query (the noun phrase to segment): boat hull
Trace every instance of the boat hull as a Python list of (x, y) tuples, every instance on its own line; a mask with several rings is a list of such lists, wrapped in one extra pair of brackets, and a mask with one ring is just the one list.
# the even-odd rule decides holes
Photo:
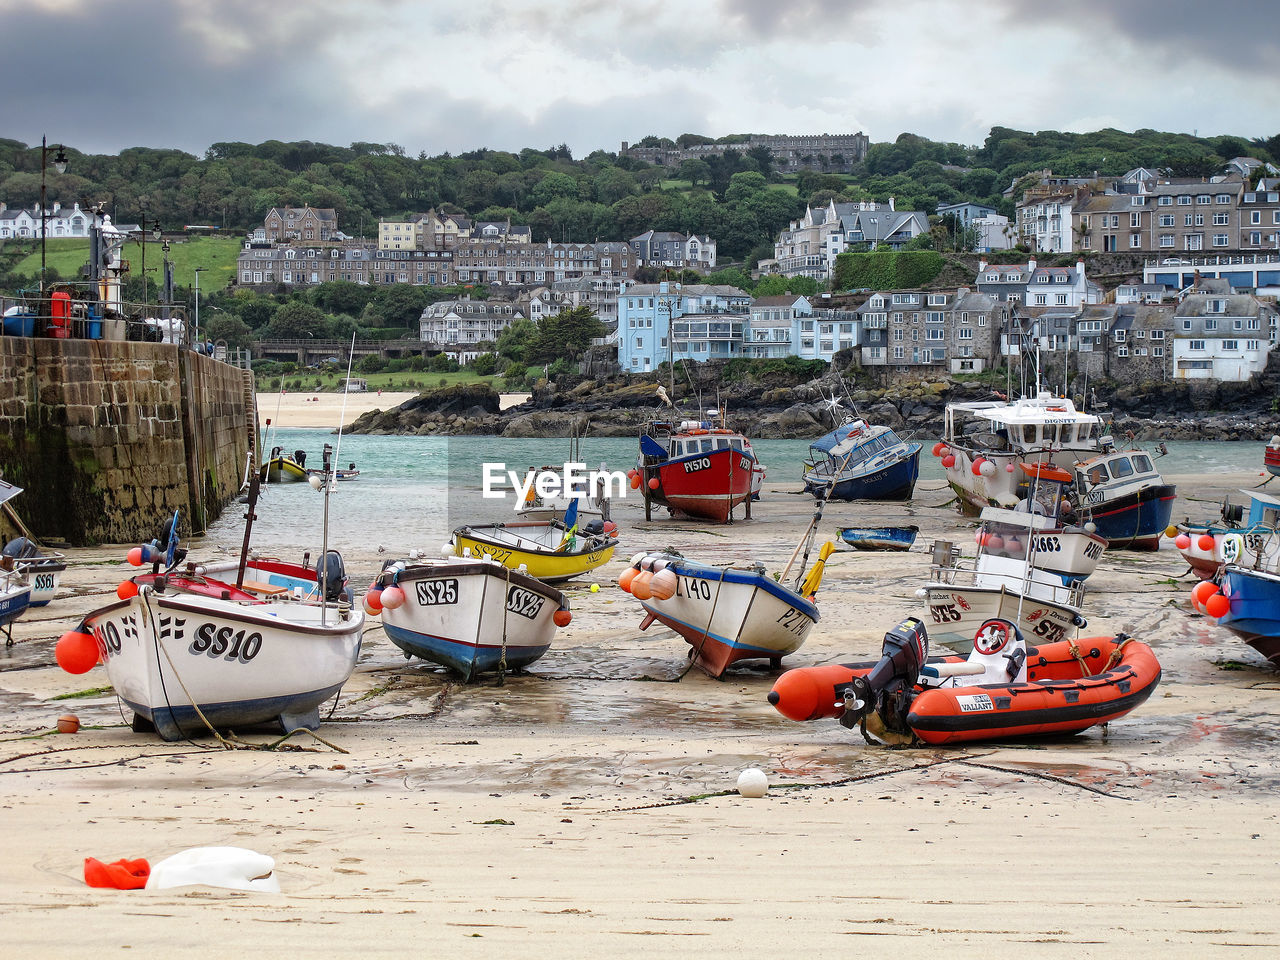
[[(908, 456), (893, 463), (868, 472), (840, 476), (831, 487), (830, 492), (825, 495), (826, 499), (848, 501), (860, 499), (893, 501), (911, 499), (919, 471), (920, 444), (912, 444), (913, 450)], [(815, 474), (805, 474), (806, 492), (822, 497), (829, 481)]]
[[(756, 460), (744, 451), (731, 448), (723, 448), (644, 467), (641, 475), (651, 500), (667, 506), (675, 512), (720, 523), (729, 523), (734, 508), (749, 501), (752, 496), (756, 467)], [(648, 488), (648, 481), (656, 476), (660, 485), (655, 489)]]
[(819, 618), (817, 606), (760, 572), (674, 561), (666, 566), (677, 574), (677, 592), (668, 599), (651, 598), (641, 602), (648, 615), (641, 629), (645, 629), (655, 620), (674, 630), (690, 644), (693, 662), (712, 677), (720, 677), (730, 665), (747, 659), (766, 659), (776, 663), (800, 647)]
[[(917, 685), (905, 719), (906, 725), (919, 740), (932, 745), (946, 745), (986, 739), (1073, 734), (1123, 717), (1148, 699), (1161, 679), (1161, 667), (1148, 645), (1131, 640), (1119, 646), (1115, 638), (1088, 638), (1077, 641), (1083, 667), (1069, 642), (1048, 643), (1026, 648), (1028, 669), (1026, 682), (963, 685), (960, 680), (937, 686)], [(769, 700), (787, 716), (798, 721), (840, 716), (844, 695), (855, 677), (865, 677), (877, 664), (868, 662), (804, 668), (786, 673), (776, 683)], [(956, 663), (956, 657), (930, 663)]]
[(216, 729), (237, 728), (273, 723), (287, 731), (301, 727), (314, 729), (319, 725), (318, 706), (336, 694), (350, 676), (359, 654), (365, 615), (358, 609), (342, 611), (329, 604), (322, 625), (319, 605), (287, 601), (245, 603), (189, 594), (161, 595), (145, 584), (134, 598), (93, 611), (84, 621), (95, 638), (110, 681), (121, 699), (165, 740), (175, 740)]
[(930, 583), (924, 587), (932, 625), (929, 632), (930, 639), (958, 653), (965, 654), (972, 650), (972, 639), (979, 627), (989, 619), (1001, 619), (1014, 623), (1025, 636), (1052, 642), (1074, 634), (1079, 627), (1086, 624), (1077, 607), (1066, 602), (1068, 588), (1061, 588), (1062, 600), (1038, 599), (1021, 594), (1004, 586), (965, 585)]
[(464, 561), (411, 565), (393, 574), (384, 571), (378, 581), (385, 586), (393, 581), (405, 591), (405, 602), (394, 610), (383, 607), (382, 622), (386, 635), (407, 654), (447, 667), (469, 681), (481, 673), (526, 667), (541, 658), (551, 646), (555, 631), (554, 614), (565, 605), (563, 593), (529, 576), (519, 575), (495, 563)]
[(1160, 539), (1169, 525), (1177, 489), (1172, 484), (1157, 484), (1090, 507), (1090, 518), (1095, 525), (1097, 534), (1106, 539), (1110, 549), (1158, 550)]
[(268, 461), (264, 468), (263, 477), (266, 483), (289, 483), (306, 481), (308, 477), (308, 471), (291, 458), (277, 457)]
[(22, 616), (30, 605), (31, 585), (19, 585), (10, 581), (0, 580), (0, 625), (8, 624)]
[(857, 550), (870, 551), (906, 551), (914, 544), (918, 530), (916, 526), (907, 527), (861, 528), (838, 528), (837, 535), (845, 543)]
[[(1179, 551), (1197, 577), (1202, 580), (1215, 580), (1227, 560), (1225, 546), (1229, 538), (1234, 535), (1240, 538), (1238, 543), (1233, 543), (1233, 563), (1242, 567), (1251, 567), (1257, 564), (1271, 532), (1268, 528), (1226, 528), (1210, 526), (1192, 526), (1179, 524), (1177, 529), (1188, 536), (1190, 543)], [(1207, 550), (1200, 545), (1200, 536), (1212, 536), (1213, 546)]]
[(611, 559), (616, 548), (616, 541), (593, 545), (590, 538), (578, 537), (578, 545), (574, 550), (558, 551), (550, 546), (535, 546), (529, 542), (522, 547), (518, 542), (521, 528), (545, 527), (546, 523), (531, 522), (501, 525), (495, 528), (461, 528), (455, 532), (453, 540), (455, 556), (481, 558), (486, 556), (512, 570), (517, 570), (522, 566), (529, 575), (548, 583), (564, 582), (583, 575), (603, 565)]
[(1218, 620), (1219, 624), (1234, 633), (1269, 660), (1280, 666), (1280, 575), (1228, 565), (1224, 570), (1221, 590), (1230, 602), (1229, 612)]
[(1272, 446), (1268, 445), (1265, 449), (1264, 454), (1264, 469), (1272, 476), (1280, 476), (1280, 446)]

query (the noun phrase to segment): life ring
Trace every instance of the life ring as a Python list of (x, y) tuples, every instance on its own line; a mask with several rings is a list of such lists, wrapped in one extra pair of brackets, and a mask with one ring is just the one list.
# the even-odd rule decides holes
[(717, 428), (709, 432), (715, 434), (731, 434), (733, 431), (726, 429)]
[(1222, 555), (1224, 563), (1236, 563), (1240, 558), (1244, 548), (1244, 541), (1242, 536), (1237, 533), (1232, 533), (1224, 537), (1222, 543)]
[(1065, 412), (1065, 407), (1059, 406), (1051, 406), (1046, 408), (1046, 412)]

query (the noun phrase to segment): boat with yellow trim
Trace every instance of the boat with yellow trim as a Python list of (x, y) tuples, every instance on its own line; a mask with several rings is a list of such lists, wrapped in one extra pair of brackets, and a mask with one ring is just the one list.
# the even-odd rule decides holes
[(551, 583), (573, 579), (601, 566), (612, 558), (616, 545), (616, 528), (611, 533), (579, 531), (558, 520), (544, 520), (459, 527), (454, 531), (452, 540), (453, 554), (461, 557), (490, 558), (513, 570), (520, 570), (540, 580)]
[(309, 473), (305, 467), (306, 456), (304, 451), (296, 451), (292, 457), (284, 453), (282, 448), (274, 447), (270, 456), (262, 468), (262, 481), (268, 483), (282, 483), (306, 481)]

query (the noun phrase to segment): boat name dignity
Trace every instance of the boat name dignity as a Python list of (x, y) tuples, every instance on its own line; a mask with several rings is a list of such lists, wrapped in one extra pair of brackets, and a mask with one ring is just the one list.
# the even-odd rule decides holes
[(506, 496), (508, 490), (514, 492), (517, 504), (526, 503), (534, 494), (543, 499), (560, 497), (567, 498), (603, 495), (610, 498), (624, 498), (630, 479), (625, 472), (601, 469), (588, 471), (585, 463), (565, 462), (561, 472), (545, 470), (534, 472), (508, 470), (505, 463), (485, 461), (482, 465), (483, 475), (482, 498), (500, 499)]

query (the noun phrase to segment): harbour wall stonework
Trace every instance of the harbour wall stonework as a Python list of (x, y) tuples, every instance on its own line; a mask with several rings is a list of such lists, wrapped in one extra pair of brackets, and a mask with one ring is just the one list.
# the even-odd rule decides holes
[[(4, 479), (26, 490), (7, 505), (36, 538), (73, 545), (140, 542), (152, 539), (177, 509), (182, 536), (202, 532), (239, 490), (250, 443), (252, 390), (246, 390), (246, 371), (172, 345), (94, 340), (64, 340), (0, 337), (0, 467)], [(6, 537), (17, 531), (10, 516), (0, 518)]]

